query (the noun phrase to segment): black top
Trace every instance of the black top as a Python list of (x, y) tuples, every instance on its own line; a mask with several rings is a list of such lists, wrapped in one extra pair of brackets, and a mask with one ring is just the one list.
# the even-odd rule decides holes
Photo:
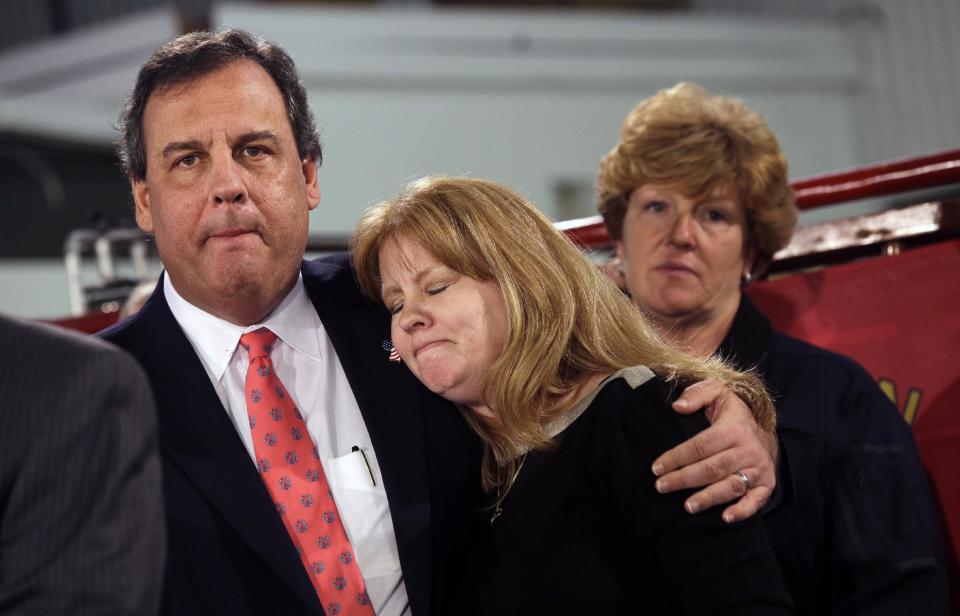
[(929, 486), (909, 427), (867, 372), (853, 360), (776, 332), (745, 295), (720, 353), (741, 368), (758, 368), (777, 406), (780, 461), (778, 488), (762, 514), (787, 585), (799, 614), (947, 614), (946, 583), (940, 541)]
[(492, 525), (485, 555), (476, 554), (475, 567), (466, 581), (466, 606), (457, 606), (456, 613), (505, 614), (788, 614), (790, 604), (759, 518), (731, 526), (722, 523), (720, 507), (692, 516), (682, 509), (689, 492), (660, 495), (655, 491), (651, 465), (656, 457), (708, 425), (703, 415), (680, 416), (667, 405), (675, 394), (666, 382), (656, 377), (634, 389), (621, 377), (608, 382), (579, 418), (556, 438), (552, 450), (530, 452), (511, 491), (503, 501), (503, 515)]

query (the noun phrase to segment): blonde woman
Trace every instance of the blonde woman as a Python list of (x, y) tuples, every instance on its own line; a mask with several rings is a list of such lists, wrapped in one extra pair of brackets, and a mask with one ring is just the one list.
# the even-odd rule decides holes
[(660, 494), (654, 488), (647, 470), (660, 453), (708, 425), (703, 415), (679, 416), (669, 406), (680, 386), (707, 378), (720, 380), (770, 422), (773, 408), (760, 382), (715, 360), (697, 360), (664, 346), (629, 302), (534, 207), (509, 189), (484, 180), (436, 177), (416, 182), (402, 195), (366, 212), (353, 235), (354, 265), (362, 288), (391, 310), (393, 344), (404, 364), (432, 391), (455, 403), (487, 445), (482, 480), (489, 493), (490, 536), (454, 600), (458, 612), (525, 614), (568, 613), (624, 614), (705, 613), (768, 614), (789, 612), (790, 604), (762, 529), (755, 520), (726, 526), (717, 510), (689, 516), (683, 509), (684, 493)]

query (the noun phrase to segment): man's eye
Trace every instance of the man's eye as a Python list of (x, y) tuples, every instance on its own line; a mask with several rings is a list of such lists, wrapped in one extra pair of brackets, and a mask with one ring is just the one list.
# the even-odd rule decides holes
[(191, 154), (182, 157), (176, 161), (176, 165), (181, 166), (188, 167), (192, 167), (198, 162), (199, 158), (195, 155)]
[(243, 148), (243, 153), (246, 157), (253, 158), (257, 158), (267, 153), (262, 147), (256, 146), (247, 146)]

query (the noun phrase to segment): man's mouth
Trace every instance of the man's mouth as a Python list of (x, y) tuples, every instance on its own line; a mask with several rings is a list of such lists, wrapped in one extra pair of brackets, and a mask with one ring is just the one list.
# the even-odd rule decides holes
[(249, 235), (259, 235), (255, 228), (233, 227), (214, 232), (207, 236), (207, 240), (211, 240), (215, 239), (226, 240), (239, 239)]

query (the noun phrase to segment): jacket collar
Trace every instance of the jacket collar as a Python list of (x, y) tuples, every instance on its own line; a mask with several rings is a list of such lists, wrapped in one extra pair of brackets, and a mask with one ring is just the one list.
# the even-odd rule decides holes
[(741, 294), (741, 300), (730, 329), (718, 349), (718, 354), (723, 358), (733, 363), (735, 367), (741, 370), (756, 369), (762, 378), (766, 371), (764, 365), (773, 334), (773, 330), (769, 320), (757, 309), (746, 294)]
[(422, 409), (422, 388), (404, 364), (389, 361), (383, 343), (390, 340), (390, 317), (384, 306), (360, 295), (353, 270), (343, 256), (304, 263), (302, 267), (304, 286), (328, 334), (353, 391), (379, 460), (390, 509), (408, 597), (413, 613), (429, 613), (432, 590), (431, 533), (432, 515)]

